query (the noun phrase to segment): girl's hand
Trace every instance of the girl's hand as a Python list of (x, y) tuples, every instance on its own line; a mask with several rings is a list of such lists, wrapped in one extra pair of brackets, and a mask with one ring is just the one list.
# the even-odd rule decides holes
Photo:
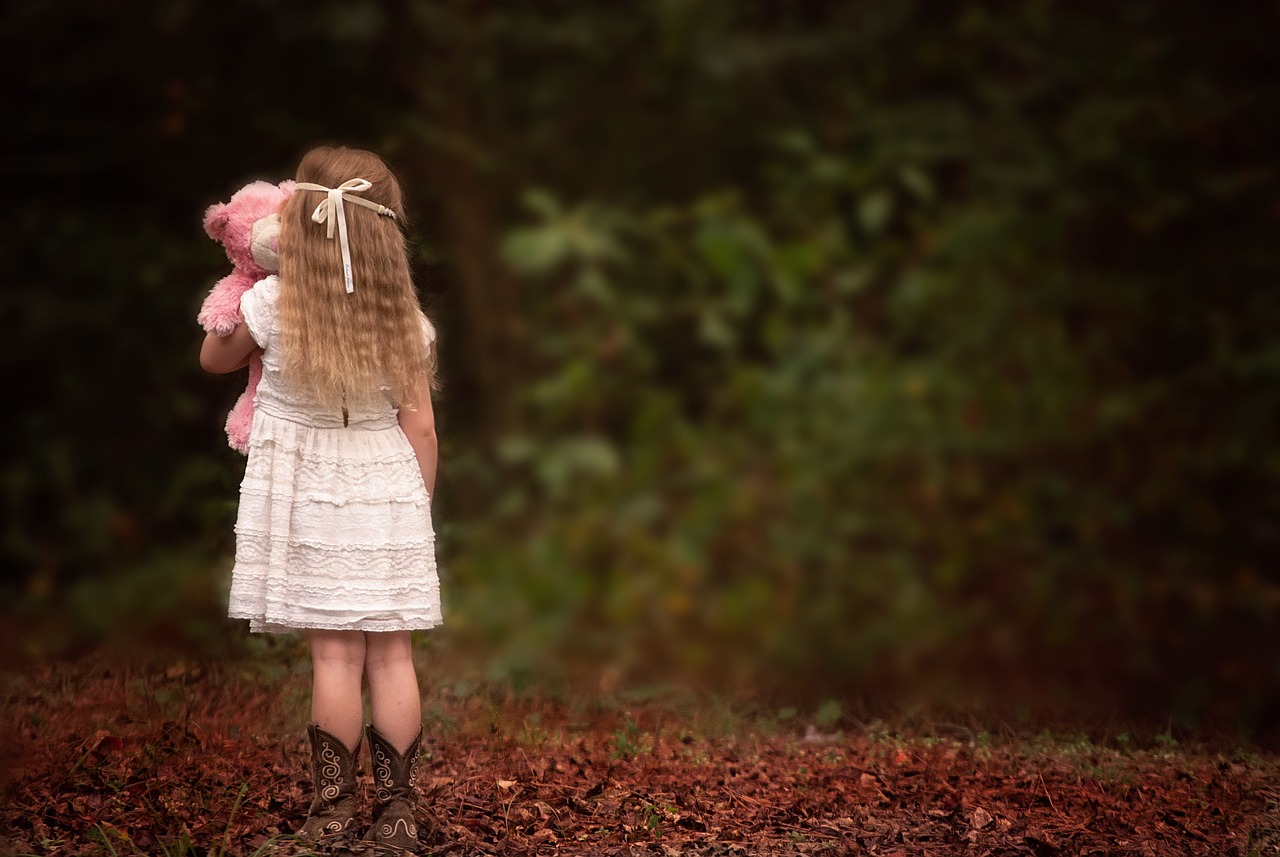
[(253, 339), (242, 316), (240, 322), (230, 334), (224, 337), (211, 333), (207, 334), (202, 346), (200, 356), (200, 366), (210, 373), (223, 374), (235, 371), (246, 366), (254, 353), (262, 350)]

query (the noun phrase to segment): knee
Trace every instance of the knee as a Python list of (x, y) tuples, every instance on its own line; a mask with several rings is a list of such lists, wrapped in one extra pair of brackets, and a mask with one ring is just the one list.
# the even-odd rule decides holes
[(407, 664), (412, 666), (412, 656), (411, 637), (408, 631), (400, 632), (368, 632), (365, 653), (365, 664), (370, 671)]
[(312, 660), (318, 666), (333, 669), (362, 669), (365, 658), (365, 642), (363, 633), (358, 631), (319, 631), (310, 634)]

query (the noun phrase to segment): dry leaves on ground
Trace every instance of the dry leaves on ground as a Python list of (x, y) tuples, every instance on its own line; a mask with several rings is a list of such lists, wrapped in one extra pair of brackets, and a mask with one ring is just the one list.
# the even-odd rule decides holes
[[(703, 738), (668, 709), (638, 707), (626, 710), (512, 703), (511, 717), (481, 722), (461, 699), (455, 717), (439, 709), (419, 780), (423, 852), (442, 855), (639, 854), (663, 855), (856, 854), (884, 855), (1239, 855), (1276, 853), (1280, 846), (1280, 766), (1274, 758), (1245, 754), (1237, 758), (1176, 748), (1126, 752), (1089, 745), (998, 745), (846, 735), (741, 733), (730, 737)], [(0, 811), (0, 853), (47, 855), (130, 854), (310, 854), (287, 836), (306, 812), (306, 749), (278, 688), (239, 679), (232, 671), (169, 667), (145, 676), (146, 700), (138, 700), (138, 676), (98, 663), (31, 672), (12, 681), (5, 701), (15, 745), (8, 750), (6, 800)], [(376, 848), (335, 841), (322, 853), (375, 854)], [(368, 760), (361, 766), (367, 806)]]

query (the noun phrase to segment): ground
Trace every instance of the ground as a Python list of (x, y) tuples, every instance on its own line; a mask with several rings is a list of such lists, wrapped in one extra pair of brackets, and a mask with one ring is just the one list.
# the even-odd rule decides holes
[[(1280, 758), (1247, 749), (1198, 749), (1183, 741), (1130, 742), (1124, 735), (1103, 743), (1060, 735), (989, 735), (951, 727), (910, 734), (883, 723), (859, 724), (834, 716), (808, 720), (789, 710), (768, 718), (743, 718), (726, 704), (674, 705), (661, 692), (571, 700), (512, 693), (481, 684), (424, 681), (427, 740), (419, 784), (423, 853), (441, 855), (717, 855), (812, 854), (927, 855), (1259, 855), (1280, 853)], [(304, 741), (306, 676), (300, 669), (245, 661), (203, 662), (160, 652), (142, 660), (98, 653), (9, 671), (5, 684), (5, 799), (0, 808), (0, 854), (26, 855), (298, 855), (312, 852), (288, 836), (305, 812), (309, 775)], [(319, 853), (378, 854), (372, 846), (336, 841)], [(360, 773), (368, 805), (368, 759)]]

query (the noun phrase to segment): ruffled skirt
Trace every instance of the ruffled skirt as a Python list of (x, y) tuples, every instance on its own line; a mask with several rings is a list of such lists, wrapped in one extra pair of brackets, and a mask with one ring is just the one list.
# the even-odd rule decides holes
[(396, 423), (365, 429), (320, 428), (256, 411), (236, 525), (236, 553), (228, 610), (230, 617), (248, 619), (253, 632), (280, 633), (303, 628), (376, 631), (394, 631), (433, 628), (442, 622), (430, 503), (412, 447)]

